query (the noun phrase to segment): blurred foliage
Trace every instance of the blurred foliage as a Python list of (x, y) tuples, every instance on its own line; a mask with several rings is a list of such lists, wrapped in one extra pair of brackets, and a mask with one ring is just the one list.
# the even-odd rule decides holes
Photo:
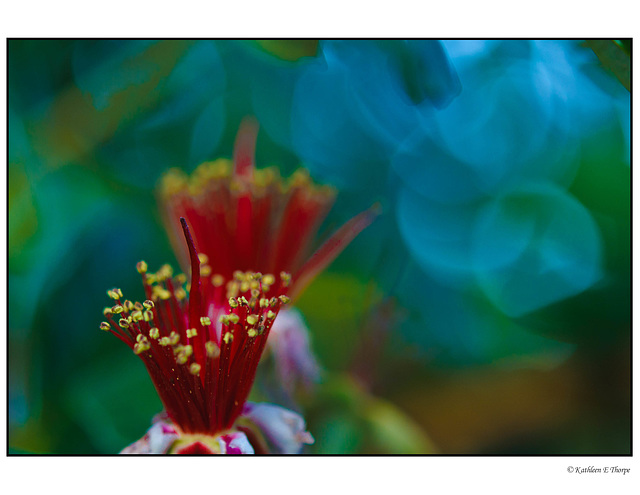
[(598, 57), (604, 67), (611, 71), (624, 87), (629, 91), (631, 90), (631, 40), (587, 40), (587, 44), (594, 52)]
[[(317, 442), (308, 453), (629, 454), (630, 446), (631, 229), (629, 45), (628, 41), (437, 40), (265, 40), (261, 41), (137, 40), (8, 40), (9, 153), (8, 228), (9, 450), (16, 453), (112, 454), (141, 436), (161, 406), (142, 364), (121, 343), (98, 330), (108, 288), (119, 286), (131, 299), (144, 296), (135, 263), (144, 258), (152, 270), (167, 262), (177, 266), (156, 205), (155, 186), (162, 173), (174, 165), (190, 171), (204, 160), (230, 155), (241, 118), (254, 114), (262, 125), (257, 144), (257, 166), (277, 165), (286, 176), (303, 162), (316, 180), (337, 185), (340, 194), (321, 231), (320, 239), (358, 212), (379, 200), (384, 211), (302, 295), (297, 305), (309, 325), (313, 347), (324, 370), (322, 381), (286, 406), (301, 409)], [(271, 381), (258, 379), (253, 398), (267, 401), (276, 396)]]

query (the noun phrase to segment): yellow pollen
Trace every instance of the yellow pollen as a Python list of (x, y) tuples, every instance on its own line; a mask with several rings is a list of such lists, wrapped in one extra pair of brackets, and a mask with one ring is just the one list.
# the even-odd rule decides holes
[(108, 307), (105, 307), (103, 311), (103, 315), (106, 316), (108, 316), (112, 314), (113, 313), (112, 308)]
[(220, 350), (218, 346), (213, 342), (208, 340), (205, 344), (205, 346), (206, 352), (208, 357), (213, 359), (214, 358), (218, 357), (220, 354)]
[(260, 288), (260, 282), (256, 280), (252, 280), (249, 285), (252, 290), (252, 291), (256, 290)]
[(276, 313), (272, 312), (274, 311), (269, 310), (267, 313), (267, 318), (272, 319), (274, 319), (276, 317)]
[(274, 281), (275, 283), (275, 278), (273, 274), (267, 274), (262, 277), (262, 284), (265, 285), (273, 285)]
[(136, 355), (138, 355), (147, 350), (150, 348), (150, 344), (147, 342), (140, 342), (135, 344), (133, 350)]
[(177, 284), (184, 284), (187, 280), (187, 278), (185, 274), (183, 273), (181, 273), (177, 275), (176, 276), (174, 279)]
[(232, 308), (237, 308), (239, 304), (238, 303), (237, 299), (233, 297), (230, 297), (229, 300), (229, 306)]
[(255, 325), (258, 321), (260, 316), (252, 314), (247, 316), (246, 320), (249, 325)]
[(223, 338), (224, 342), (227, 344), (229, 344), (232, 340), (233, 342), (233, 336), (230, 332), (226, 332)]
[(109, 323), (105, 322), (101, 322), (100, 327), (101, 330), (107, 331), (111, 330), (111, 326)]
[(197, 375), (200, 371), (201, 369), (201, 365), (197, 363), (192, 363), (189, 368), (189, 372), (193, 375)]
[(187, 338), (192, 338), (197, 336), (197, 329), (193, 328), (192, 329), (188, 329), (186, 330), (186, 334)]
[(244, 279), (244, 274), (242, 271), (238, 270), (237, 270), (233, 272), (233, 278), (239, 281), (245, 280)]
[(136, 341), (139, 342), (145, 341), (147, 340), (145, 336), (142, 334), (138, 334), (136, 338)]
[(280, 277), (282, 281), (282, 285), (286, 288), (289, 284), (291, 280), (291, 274), (283, 271), (280, 273)]
[(257, 331), (253, 328), (248, 330), (247, 335), (250, 337), (255, 337), (257, 335)]
[(182, 288), (177, 288), (174, 292), (175, 296), (178, 300), (182, 300), (186, 298), (186, 291)]
[(252, 289), (251, 293), (252, 297), (257, 299), (260, 295), (260, 290), (256, 288), (257, 289)]
[[(149, 337), (153, 339), (158, 339), (159, 337), (159, 329), (155, 327), (154, 327), (149, 330)], [(165, 336), (164, 338), (166, 338)]]
[(131, 315), (132, 319), (136, 322), (140, 321), (144, 319), (144, 317), (141, 311), (134, 311)]
[(269, 304), (269, 300), (265, 298), (261, 298), (259, 301), (259, 304), (261, 308), (267, 307)]
[(169, 341), (171, 345), (175, 345), (179, 343), (180, 339), (180, 338), (179, 334), (174, 331), (172, 331), (169, 336)]
[(229, 319), (228, 315), (221, 315), (219, 318), (219, 322), (223, 324), (224, 325), (228, 325), (229, 323)]
[(277, 298), (273, 297), (272, 296), (269, 303), (271, 307), (275, 307), (277, 304)]
[(146, 273), (148, 268), (148, 266), (146, 262), (145, 261), (141, 261), (136, 264), (137, 271), (141, 274)]
[(124, 296), (123, 295), (121, 289), (117, 288), (115, 288), (108, 291), (107, 292), (108, 296), (113, 299), (116, 300), (117, 300)]
[(143, 312), (144, 320), (148, 322), (152, 320), (153, 318), (153, 312), (149, 310), (147, 310)]
[(227, 318), (231, 323), (236, 324), (238, 323), (240, 319), (238, 315), (236, 314), (229, 314)]
[(209, 317), (202, 317), (201, 316), (200, 321), (203, 326), (207, 326), (211, 325), (211, 321)]
[(133, 303), (129, 300), (125, 300), (123, 304), (126, 311), (129, 312), (133, 311), (134, 307)]
[[(159, 345), (165, 347), (169, 345), (170, 345), (170, 338), (166, 336), (161, 338), (158, 341)], [(150, 330), (150, 334), (151, 336), (151, 332)]]
[(238, 300), (239, 304), (243, 306), (247, 306), (248, 304), (248, 303), (247, 299), (243, 296), (242, 296), (238, 298)]
[(242, 281), (240, 284), (240, 292), (246, 292), (250, 289), (250, 285), (249, 282), (245, 281)]
[(146, 300), (143, 302), (143, 306), (147, 309), (152, 309), (154, 306), (154, 302), (150, 300)]
[(129, 323), (127, 319), (120, 319), (119, 322), (119, 326), (123, 328), (127, 328), (129, 327)]
[(118, 314), (122, 313), (124, 310), (123, 306), (119, 305), (116, 305), (111, 308), (111, 309), (113, 313)]
[(135, 302), (134, 305), (135, 309), (139, 311), (142, 311), (144, 309), (143, 305), (139, 302)]
[(286, 304), (290, 302), (290, 298), (284, 295), (280, 295), (279, 297), (280, 301), (284, 304)]

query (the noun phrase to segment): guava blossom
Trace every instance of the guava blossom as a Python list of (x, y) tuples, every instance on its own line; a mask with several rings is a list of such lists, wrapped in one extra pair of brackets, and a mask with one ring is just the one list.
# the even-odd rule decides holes
[(235, 271), (227, 278), (221, 275), (209, 277), (211, 271), (205, 255), (198, 255), (190, 235), (186, 220), (182, 219), (181, 223), (188, 247), (192, 280), (186, 286), (187, 278), (183, 273), (175, 276), (167, 264), (155, 273), (149, 273), (145, 262), (138, 263), (137, 268), (141, 275), (147, 299), (143, 303), (124, 300), (120, 289), (111, 289), (108, 294), (116, 304), (103, 310), (107, 321), (101, 322), (101, 328), (119, 338), (143, 360), (166, 411), (155, 419), (153, 425), (142, 439), (126, 448), (123, 453), (241, 454), (268, 451), (268, 439), (278, 452), (294, 453), (299, 451), (304, 443), (313, 443), (313, 438), (305, 430), (304, 421), (295, 413), (273, 405), (248, 405), (247, 399), (253, 383), (258, 364), (274, 321), (282, 306), (289, 301), (287, 294), (291, 276), (283, 271), (278, 277), (254, 272)]
[[(233, 160), (220, 159), (202, 164), (189, 176), (179, 169), (172, 169), (163, 178), (160, 185), (160, 204), (176, 253), (183, 267), (189, 266), (189, 253), (182, 241), (181, 217), (188, 221), (197, 251), (206, 255), (210, 269), (206, 276), (228, 278), (237, 270), (276, 274), (283, 272), (293, 275), (288, 294), (294, 300), (313, 279), (332, 262), (353, 239), (376, 218), (379, 207), (375, 205), (354, 217), (337, 230), (321, 246), (316, 243), (317, 232), (335, 200), (336, 192), (331, 186), (313, 184), (306, 169), (300, 168), (288, 179), (281, 178), (276, 168), (256, 169), (254, 157), (258, 126), (253, 119), (245, 119), (241, 125), (235, 144)], [(297, 381), (307, 385), (317, 380), (319, 368), (310, 350), (308, 332), (301, 315), (293, 310), (275, 323), (269, 345), (273, 351), (277, 370), (286, 392), (291, 394)]]

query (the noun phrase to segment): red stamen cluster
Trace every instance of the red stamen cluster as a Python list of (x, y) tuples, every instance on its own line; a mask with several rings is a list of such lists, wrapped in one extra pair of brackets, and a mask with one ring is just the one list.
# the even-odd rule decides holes
[(282, 179), (275, 168), (255, 169), (254, 159), (257, 125), (251, 121), (244, 121), (238, 133), (233, 162), (223, 159), (202, 164), (189, 176), (179, 169), (170, 170), (164, 177), (160, 189), (161, 202), (177, 253), (185, 267), (189, 258), (183, 244), (176, 241), (181, 238), (180, 217), (188, 218), (197, 250), (215, 260), (214, 272), (230, 277), (234, 270), (256, 270), (266, 273), (277, 273), (284, 271), (292, 274), (295, 284), (289, 293), (294, 299), (311, 280), (327, 266), (377, 215), (377, 206), (365, 211), (348, 222), (313, 253), (314, 241), (319, 228), (334, 202), (335, 192), (331, 187), (314, 185), (305, 169), (300, 169), (287, 180)]
[(147, 263), (139, 262), (137, 268), (141, 274), (147, 298), (143, 303), (122, 300), (122, 292), (116, 288), (107, 292), (117, 303), (103, 311), (108, 321), (101, 323), (101, 328), (115, 335), (133, 350), (144, 362), (168, 414), (174, 423), (185, 433), (200, 433), (212, 435), (231, 428), (239, 415), (251, 389), (258, 364), (274, 321), (282, 305), (289, 301), (286, 295), (291, 276), (283, 271), (278, 278), (270, 274), (236, 271), (229, 277), (212, 273), (206, 255), (197, 255), (186, 222), (182, 218), (182, 225), (188, 244), (192, 276), (188, 297), (184, 285), (187, 279), (182, 273), (174, 277), (170, 267), (166, 264), (157, 273), (147, 273)]

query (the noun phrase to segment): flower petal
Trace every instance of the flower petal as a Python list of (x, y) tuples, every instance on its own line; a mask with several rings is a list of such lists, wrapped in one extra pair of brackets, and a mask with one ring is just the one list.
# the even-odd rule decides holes
[(276, 369), (281, 382), (287, 393), (293, 394), (297, 379), (306, 387), (310, 387), (313, 383), (318, 381), (320, 373), (320, 368), (310, 348), (309, 331), (299, 311), (291, 309), (281, 311), (274, 323), (267, 344), (274, 354)]
[(222, 435), (218, 438), (221, 449), (221, 454), (227, 454), (231, 455), (236, 454), (255, 454), (254, 450), (247, 437), (243, 432), (234, 432), (226, 435)]
[(278, 450), (278, 453), (289, 454), (296, 454), (300, 453), (304, 444), (314, 444), (314, 438), (306, 429), (306, 424), (303, 418), (298, 414), (290, 410), (274, 405), (266, 403), (257, 403), (247, 402), (244, 407), (243, 412), (243, 416), (247, 417), (261, 429), (265, 435)]
[(142, 438), (127, 447), (120, 452), (122, 454), (166, 454), (170, 447), (178, 438), (178, 434), (172, 423), (162, 420), (158, 420), (156, 415), (153, 424)]

